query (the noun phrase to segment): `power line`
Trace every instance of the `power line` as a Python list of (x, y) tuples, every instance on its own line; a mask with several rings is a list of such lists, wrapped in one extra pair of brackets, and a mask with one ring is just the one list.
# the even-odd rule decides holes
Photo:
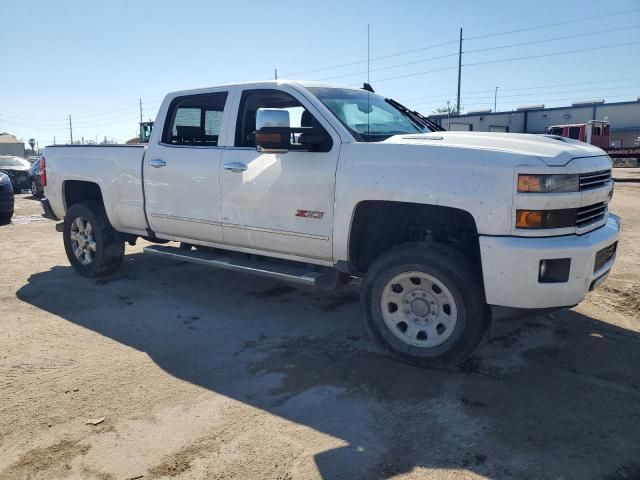
[[(376, 61), (386, 59), (411, 53), (414, 53), (457, 43), (459, 41), (457, 40), (430, 45), (414, 49), (397, 52), (387, 55), (370, 58), (370, 61)], [(334, 65), (305, 71), (286, 74), (285, 77), (292, 77), (300, 75), (305, 75), (310, 73), (347, 67), (357, 65), (366, 64), (368, 60), (362, 60), (348, 63)]]
[(532, 45), (534, 44), (547, 43), (555, 41), (594, 35), (616, 31), (621, 31), (640, 28), (640, 25), (636, 25), (632, 26), (626, 27), (584, 33), (564, 36), (551, 38), (540, 40), (518, 43), (472, 50), (466, 50), (462, 53), (475, 53), (495, 50), (520, 46)]
[[(456, 53), (452, 53), (450, 54), (444, 55), (436, 57), (432, 57), (415, 61), (403, 63), (404, 64), (397, 64), (389, 66), (370, 69), (370, 72), (382, 71), (397, 68), (404, 67), (408, 65), (420, 64), (451, 57), (459, 55)], [(368, 72), (353, 72), (355, 73), (344, 74), (330, 77), (326, 77), (319, 79), (321, 81), (347, 77), (366, 74)]]
[(505, 59), (501, 59), (465, 64), (462, 66), (475, 66), (480, 65), (500, 63), (530, 59), (547, 57), (589, 51), (632, 45), (640, 44), (640, 40), (636, 42), (629, 42), (609, 45), (603, 46), (591, 47), (580, 49), (569, 50), (544, 54), (509, 58)]
[(552, 23), (513, 30), (499, 32), (481, 35), (465, 38), (465, 40), (473, 40), (498, 36), (506, 35), (539, 29), (581, 22), (596, 19), (600, 19), (640, 11), (637, 7), (636, 9), (632, 9), (613, 13), (596, 15), (596, 16), (585, 17), (559, 22)]
[[(586, 21), (594, 19), (598, 19), (640, 11), (640, 9), (631, 9), (628, 10), (595, 16), (586, 17), (525, 28), (469, 37), (463, 40), (473, 40), (522, 32)], [(371, 58), (370, 61), (377, 61), (403, 55), (454, 44), (458, 43), (458, 39), (417, 48), (396, 52), (381, 56)], [(337, 64), (319, 68), (285, 74), (284, 77), (292, 77), (352, 66), (366, 64), (368, 60), (361, 60), (352, 62)], [(599, 33), (606, 33), (614, 30), (605, 30), (605, 31), (582, 34), (575, 36), (592, 35)], [(574, 38), (573, 36), (559, 37), (559, 39)], [(536, 43), (541, 43), (552, 40), (544, 40)], [(507, 48), (505, 46), (495, 48)], [(334, 79), (340, 77), (330, 77)], [(526, 42), (521, 45), (526, 45)]]
[(393, 77), (389, 77), (381, 79), (374, 79), (373, 82), (376, 83), (380, 83), (386, 81), (416, 76), (448, 70), (456, 69), (459, 67), (457, 65), (436, 69), (408, 74)]
[[(593, 89), (569, 90), (532, 93), (508, 95), (501, 95), (501, 98), (528, 97), (535, 95), (542, 95), (546, 96), (570, 93), (599, 92), (606, 90), (629, 90), (638, 88), (634, 85), (630, 86), (608, 87)], [(471, 93), (485, 93), (485, 95), (462, 96), (464, 100), (488, 98), (494, 95), (494, 90), (482, 90), (484, 91), (468, 92)], [(455, 93), (434, 97), (427, 97), (425, 98), (438, 99), (446, 99), (452, 97)], [(413, 105), (431, 105), (435, 100), (427, 102), (421, 102), (417, 103), (405, 100), (405, 102), (409, 102)], [(527, 90), (527, 87), (522, 87), (517, 91)]]

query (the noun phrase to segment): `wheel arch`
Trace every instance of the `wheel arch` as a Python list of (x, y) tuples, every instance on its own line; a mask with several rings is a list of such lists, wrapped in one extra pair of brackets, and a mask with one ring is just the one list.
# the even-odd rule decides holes
[(480, 253), (477, 224), (472, 214), (465, 210), (448, 206), (384, 200), (364, 200), (357, 203), (353, 211), (348, 237), (348, 261), (345, 268), (351, 273), (363, 275), (374, 260), (392, 247), (405, 243), (423, 240), (430, 240), (452, 246), (473, 260), (481, 273)]

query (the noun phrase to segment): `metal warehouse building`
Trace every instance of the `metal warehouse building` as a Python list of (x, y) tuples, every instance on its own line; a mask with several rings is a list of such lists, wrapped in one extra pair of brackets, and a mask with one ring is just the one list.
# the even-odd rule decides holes
[(490, 110), (472, 111), (462, 115), (430, 114), (429, 117), (447, 130), (510, 132), (515, 133), (545, 133), (546, 127), (554, 125), (586, 123), (590, 120), (609, 120), (611, 127), (610, 139), (612, 147), (631, 147), (636, 146), (640, 135), (640, 97), (637, 101), (610, 103), (606, 103), (602, 100), (578, 102), (566, 107), (546, 108), (542, 105), (521, 106), (514, 111), (504, 112), (494, 112)]

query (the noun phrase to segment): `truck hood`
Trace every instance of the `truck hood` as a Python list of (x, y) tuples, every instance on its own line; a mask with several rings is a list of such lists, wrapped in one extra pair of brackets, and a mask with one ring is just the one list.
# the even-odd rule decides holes
[(607, 154), (599, 148), (585, 143), (559, 136), (526, 134), (482, 132), (443, 131), (420, 134), (413, 134), (395, 135), (382, 142), (385, 143), (411, 145), (429, 145), (443, 147), (505, 152), (521, 155), (535, 156), (550, 166), (563, 166), (569, 163), (572, 159), (577, 158), (600, 156)]
[(7, 172), (16, 172), (29, 171), (31, 167), (19, 165), (21, 166), (0, 166), (0, 171)]

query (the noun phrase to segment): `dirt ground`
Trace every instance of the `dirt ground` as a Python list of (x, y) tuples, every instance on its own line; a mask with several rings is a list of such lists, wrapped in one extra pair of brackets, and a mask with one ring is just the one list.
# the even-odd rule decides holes
[(574, 309), (533, 319), (512, 334), (487, 341), (465, 367), (450, 371), (420, 369), (395, 362), (376, 352), (363, 329), (355, 288), (329, 294), (290, 287), (267, 280), (141, 255), (142, 243), (128, 248), (124, 268), (110, 279), (90, 280), (76, 275), (69, 266), (53, 222), (41, 218), (40, 204), (24, 194), (18, 197), (14, 223), (0, 228), (0, 479), (40, 478), (154, 479), (163, 478), (253, 479), (468, 478), (639, 479), (640, 473), (640, 183), (618, 183), (611, 210), (623, 217), (623, 230), (616, 267), (605, 284)]

